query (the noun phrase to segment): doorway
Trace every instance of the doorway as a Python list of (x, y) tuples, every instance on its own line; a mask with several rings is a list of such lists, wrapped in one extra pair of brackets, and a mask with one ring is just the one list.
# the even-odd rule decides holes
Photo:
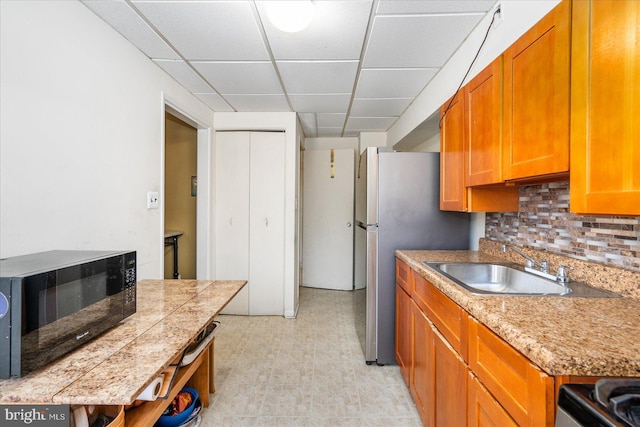
[(302, 286), (338, 290), (353, 290), (354, 188), (354, 149), (331, 149), (329, 150), (304, 150), (303, 231), (303, 277)]
[(164, 216), (165, 238), (164, 263), (164, 278), (196, 279), (197, 191), (197, 130), (193, 127), (170, 113), (165, 113), (165, 149)]

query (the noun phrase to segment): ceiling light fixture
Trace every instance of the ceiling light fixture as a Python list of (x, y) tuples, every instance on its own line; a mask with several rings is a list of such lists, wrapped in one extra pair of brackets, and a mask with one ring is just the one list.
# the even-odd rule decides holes
[(288, 0), (284, 1), (265, 1), (265, 5), (267, 17), (274, 27), (282, 31), (291, 33), (298, 32), (304, 29), (309, 25), (313, 18), (315, 13), (314, 6), (311, 0)]

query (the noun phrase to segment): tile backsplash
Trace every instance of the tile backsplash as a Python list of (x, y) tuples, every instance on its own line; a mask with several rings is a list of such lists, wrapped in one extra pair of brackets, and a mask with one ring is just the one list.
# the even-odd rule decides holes
[(485, 235), (488, 240), (504, 242), (566, 256), (586, 261), (590, 261), (640, 272), (640, 217), (583, 216), (569, 213), (569, 182), (556, 182), (547, 184), (520, 187), (519, 212), (505, 213), (486, 213)]

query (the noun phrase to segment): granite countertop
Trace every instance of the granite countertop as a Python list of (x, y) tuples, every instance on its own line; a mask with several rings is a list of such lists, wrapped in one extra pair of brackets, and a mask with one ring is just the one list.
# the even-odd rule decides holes
[(145, 280), (137, 283), (137, 311), (114, 328), (88, 343), (46, 366), (23, 377), (0, 380), (0, 403), (112, 404), (117, 405), (130, 405), (144, 388), (171, 363), (240, 290), (245, 285), (245, 281)]
[(502, 338), (543, 370), (552, 375), (601, 376), (623, 376), (640, 377), (640, 300), (628, 297), (618, 298), (602, 298), (495, 296), (482, 296), (471, 294), (431, 268), (424, 266), (421, 262), (501, 262), (510, 261), (484, 252), (468, 251), (435, 251), (399, 250), (396, 255), (470, 314)]

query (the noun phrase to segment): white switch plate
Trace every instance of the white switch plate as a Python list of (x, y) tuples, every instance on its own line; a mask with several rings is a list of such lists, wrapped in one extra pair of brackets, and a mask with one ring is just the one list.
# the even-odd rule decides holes
[(147, 209), (158, 209), (159, 207), (159, 193), (157, 192), (148, 192), (147, 195)]

